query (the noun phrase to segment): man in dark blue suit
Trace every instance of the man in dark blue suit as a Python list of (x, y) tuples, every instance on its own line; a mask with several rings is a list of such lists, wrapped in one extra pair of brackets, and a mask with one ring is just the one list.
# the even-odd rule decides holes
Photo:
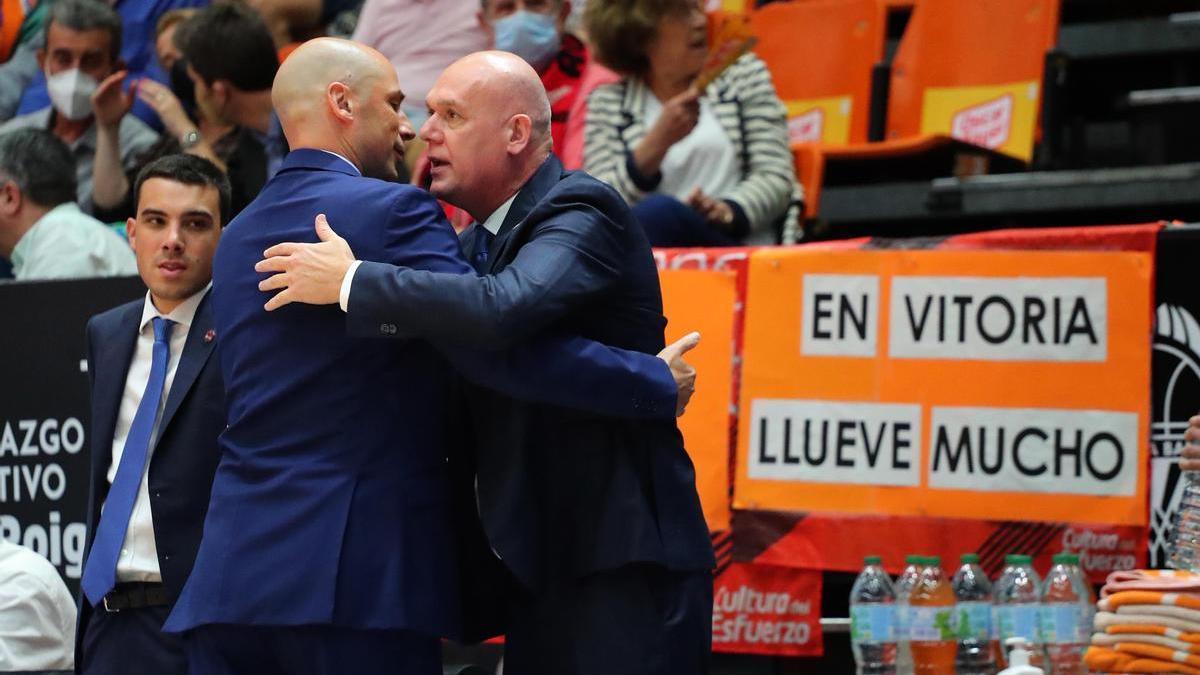
[[(525, 342), (546, 327), (648, 354), (662, 349), (665, 322), (656, 268), (645, 235), (616, 191), (584, 174), (567, 172), (550, 153), (549, 104), (535, 72), (511, 53), (487, 52), (468, 56), (445, 71), (426, 100), (432, 116), (420, 132), (429, 147), (433, 194), (469, 212), (479, 222), (466, 236), (482, 276), (448, 274), (365, 260), (379, 260), (352, 240), (342, 240), (318, 220), (322, 244), (275, 246), (257, 269), (281, 273), (259, 284), (265, 290), (284, 289), (267, 304), (270, 309), (296, 301), (316, 304), (341, 302), (352, 336), (414, 337), (494, 349)], [(478, 503), (488, 542), (514, 579), (506, 597), (506, 673), (659, 675), (706, 672), (711, 644), (711, 570), (715, 562), (695, 487), (693, 468), (671, 415), (638, 420), (597, 417), (551, 405), (522, 403), (495, 392), (472, 387), (470, 413), (475, 429)], [(362, 221), (330, 219), (339, 228), (362, 228)]]
[(193, 565), (219, 455), (217, 437), (225, 426), (224, 391), (214, 352), (215, 333), (209, 293), (213, 255), (230, 207), (230, 186), (222, 172), (203, 158), (174, 154), (147, 165), (135, 183), (136, 216), (127, 220), (127, 235), (136, 254), (139, 273), (149, 289), (146, 297), (92, 317), (87, 329), (87, 351), (91, 389), (91, 473), (86, 554), (76, 644), (76, 671), (88, 675), (184, 675), (188, 668), (180, 639), (160, 630)]
[[(283, 239), (313, 238), (307, 222), (318, 212), (358, 226), (344, 228), (348, 242), (379, 260), (458, 275), (471, 271), (435, 200), (422, 190), (378, 179), (395, 179), (405, 140), (413, 135), (400, 108), (403, 98), (390, 62), (373, 50), (342, 40), (320, 39), (304, 44), (281, 66), (273, 88), (273, 101), (293, 151), (257, 199), (229, 225), (215, 259), (213, 301), (228, 408), (228, 422), (197, 562), (166, 627), (184, 632), (191, 675), (247, 673), (403, 673), (441, 673), (439, 636), (459, 634), (457, 536), (451, 517), (447, 459), (448, 386), (454, 381), (437, 351), (426, 342), (397, 343), (346, 337), (346, 317), (336, 308), (296, 306), (277, 313), (265, 313), (254, 265), (268, 245)], [(455, 349), (442, 350), (469, 380), (518, 396), (629, 417), (670, 416), (676, 408), (676, 384), (664, 360), (640, 351), (618, 351), (554, 330), (498, 358)]]

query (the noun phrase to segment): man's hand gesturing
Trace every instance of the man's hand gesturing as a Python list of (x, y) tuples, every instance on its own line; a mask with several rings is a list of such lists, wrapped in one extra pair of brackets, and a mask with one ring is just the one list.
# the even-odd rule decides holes
[(264, 291), (280, 290), (264, 306), (269, 312), (294, 302), (317, 305), (338, 304), (342, 281), (355, 259), (353, 252), (346, 241), (335, 233), (329, 225), (323, 213), (316, 217), (315, 227), (320, 243), (280, 243), (264, 251), (264, 258), (255, 265), (256, 272), (271, 272), (275, 273), (259, 283), (259, 290)]
[(676, 416), (682, 416), (695, 390), (696, 369), (683, 359), (684, 354), (697, 346), (700, 340), (700, 333), (692, 332), (668, 346), (657, 355), (668, 364), (678, 388)]

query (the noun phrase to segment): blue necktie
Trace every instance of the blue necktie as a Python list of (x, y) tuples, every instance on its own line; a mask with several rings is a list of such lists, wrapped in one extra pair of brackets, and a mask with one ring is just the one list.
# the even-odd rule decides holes
[(93, 606), (97, 606), (116, 583), (116, 567), (145, 469), (153, 428), (163, 393), (169, 357), (169, 338), (174, 322), (156, 316), (152, 320), (155, 338), (153, 346), (150, 376), (130, 428), (115, 477), (108, 494), (92, 547), (84, 568), (81, 584), (84, 593)]
[(472, 265), (480, 275), (486, 275), (488, 271), (489, 249), (494, 235), (480, 224), (475, 224), (475, 239), (472, 257)]

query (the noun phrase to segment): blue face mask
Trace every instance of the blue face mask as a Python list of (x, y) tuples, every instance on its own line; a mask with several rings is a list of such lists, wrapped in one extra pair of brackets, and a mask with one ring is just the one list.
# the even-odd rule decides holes
[(511, 52), (521, 57), (535, 69), (540, 72), (547, 67), (559, 52), (561, 44), (561, 37), (558, 32), (554, 16), (522, 10), (495, 22), (495, 47), (499, 50)]

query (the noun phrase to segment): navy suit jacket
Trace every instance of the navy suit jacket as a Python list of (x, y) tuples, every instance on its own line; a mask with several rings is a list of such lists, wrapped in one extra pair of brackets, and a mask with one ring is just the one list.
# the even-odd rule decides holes
[[(633, 562), (654, 562), (676, 570), (710, 570), (715, 561), (695, 485), (694, 469), (672, 416), (619, 419), (574, 411), (555, 405), (520, 402), (495, 391), (472, 387), (470, 416), (474, 422), (480, 510), (490, 544), (518, 579), (531, 588)], [(368, 262), (359, 267), (350, 292), (348, 318), (352, 335), (397, 334), (483, 346), (522, 344), (543, 329), (578, 335), (617, 347), (652, 354), (663, 349), (665, 327), (658, 276), (647, 239), (618, 193), (582, 172), (566, 172), (552, 155), (520, 190), (491, 248), (489, 277), (457, 276)]]
[[(167, 399), (149, 465), (148, 484), (156, 546), (163, 584), (171, 602), (178, 596), (192, 568), (200, 541), (213, 478), (219, 460), (218, 437), (225, 426), (224, 392), (213, 339), (204, 339), (214, 327), (210, 294), (199, 303)], [(134, 351), (145, 299), (139, 299), (92, 317), (87, 326), (88, 373), (91, 386), (91, 418), (89, 431), (91, 466), (87, 522), (86, 550), (90, 550), (102, 505), (110, 487), (106, 476), (112, 460), (112, 444), (125, 384)], [(80, 645), (92, 606), (81, 596), (79, 623), (76, 639), (76, 664), (82, 663)]]
[[(317, 150), (294, 150), (261, 195), (227, 226), (215, 257), (213, 298), (228, 405), (228, 427), (221, 437), (222, 455), (196, 566), (167, 624), (167, 630), (183, 630), (203, 624), (328, 625), (365, 629), (410, 629), (433, 635), (458, 634), (456, 539), (449, 507), (447, 449), (447, 395), (454, 376), (430, 344), (346, 338), (346, 317), (337, 306), (290, 305), (268, 314), (253, 266), (267, 247), (280, 241), (315, 241), (312, 218), (322, 212), (356, 252), (365, 257), (456, 275), (472, 272), (435, 199), (414, 187), (363, 178), (342, 158)], [(674, 405), (674, 384), (662, 360), (635, 352), (618, 352), (579, 338), (551, 335), (498, 357), (485, 358), (476, 352), (449, 350), (446, 355), (473, 381), (519, 395), (613, 413), (635, 410), (658, 416)], [(652, 393), (635, 401), (627, 397), (631, 377)], [(601, 388), (595, 392), (581, 387), (580, 365), (595, 373), (581, 378)]]

